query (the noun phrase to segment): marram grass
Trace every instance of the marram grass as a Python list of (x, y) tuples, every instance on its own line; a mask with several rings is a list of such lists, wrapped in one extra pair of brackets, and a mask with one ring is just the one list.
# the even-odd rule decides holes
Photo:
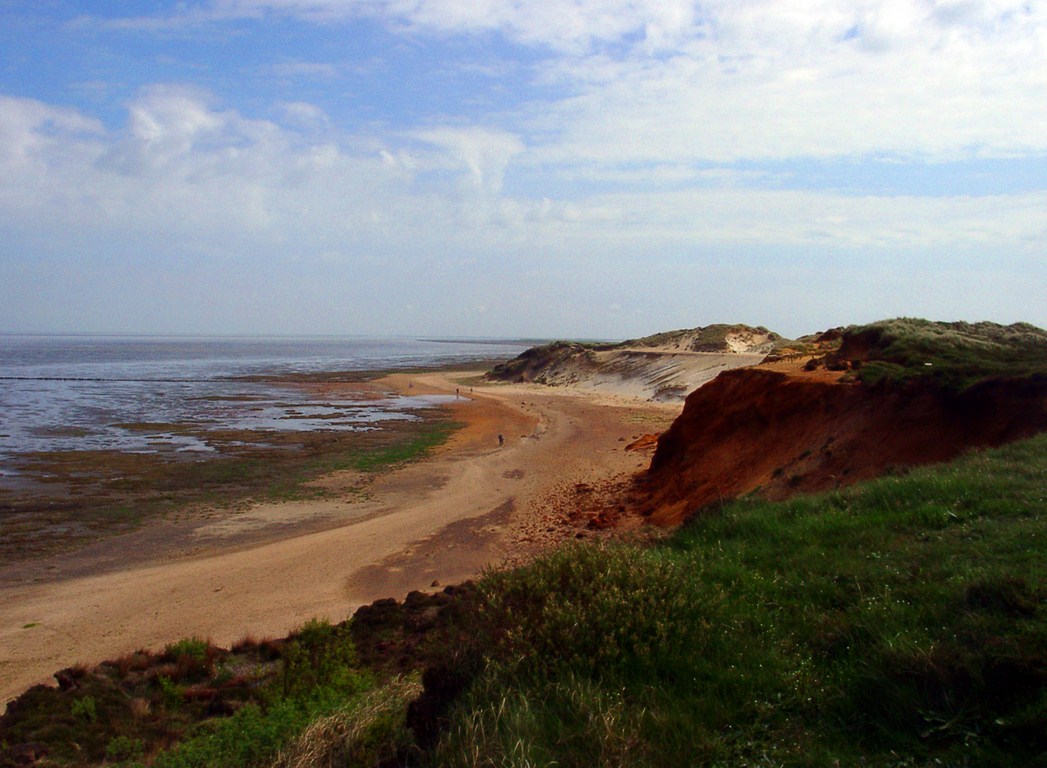
[(430, 765), (579, 766), (608, 765), (1047, 765), (1047, 435), (1035, 439), (835, 493), (776, 503), (744, 499), (684, 528), (662, 547), (573, 546), (516, 571), (492, 574), (482, 584), (483, 605), (463, 635), (476, 645), (475, 680), (454, 710)]

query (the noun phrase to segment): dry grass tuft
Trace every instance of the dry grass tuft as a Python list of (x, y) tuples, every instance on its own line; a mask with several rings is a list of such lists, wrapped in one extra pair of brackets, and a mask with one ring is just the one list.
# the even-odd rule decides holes
[(423, 686), (416, 675), (408, 677), (399, 676), (373, 690), (340, 711), (317, 720), (304, 730), (295, 742), (280, 752), (268, 768), (332, 768), (348, 765), (381, 765), (391, 760), (410, 741), (403, 718), (408, 704), (420, 695)]
[(152, 706), (150, 701), (145, 698), (137, 697), (130, 700), (129, 707), (132, 717), (137, 720), (144, 720), (152, 714)]

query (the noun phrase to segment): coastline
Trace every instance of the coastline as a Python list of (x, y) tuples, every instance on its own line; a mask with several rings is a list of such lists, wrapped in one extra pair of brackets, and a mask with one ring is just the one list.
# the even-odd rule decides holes
[[(663, 430), (679, 408), (529, 385), (469, 385), (477, 372), (396, 373), (382, 381), (405, 394), (462, 394), (449, 408), (464, 426), (428, 457), (384, 473), (368, 487), (368, 498), (345, 498), (339, 491), (352, 482), (345, 470), (319, 479), (329, 492), (324, 500), (266, 502), (179, 529), (158, 523), (101, 545), (93, 563), (75, 565), (76, 554), (51, 559), (62, 572), (43, 583), (4, 585), (0, 591), (0, 700), (5, 702), (32, 684), (51, 682), (52, 673), (76, 663), (91, 664), (145, 647), (157, 648), (186, 636), (207, 637), (221, 646), (246, 637), (279, 637), (316, 615), (339, 621), (365, 602), (469, 579), (486, 567), (516, 562), (564, 539), (592, 535), (577, 510), (602, 503), (590, 495), (603, 484), (625, 483), (650, 457), (623, 449), (637, 435)], [(131, 547), (139, 553), (130, 564), (120, 556)], [(585, 499), (574, 497), (584, 487)]]

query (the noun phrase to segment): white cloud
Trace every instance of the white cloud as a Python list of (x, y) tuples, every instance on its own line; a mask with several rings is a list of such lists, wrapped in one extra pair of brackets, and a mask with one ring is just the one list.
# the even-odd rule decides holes
[(496, 194), (501, 191), (506, 169), (513, 157), (524, 152), (525, 147), (520, 138), (507, 132), (475, 127), (458, 127), (444, 126), (415, 131), (410, 135), (421, 141), (439, 148), (451, 159), (454, 166), (466, 166), (470, 189), (487, 194)]
[(845, 196), (830, 192), (733, 190), (717, 189), (655, 194), (606, 195), (589, 201), (605, 214), (599, 237), (613, 241), (719, 245), (729, 247), (745, 244), (784, 248), (829, 246), (843, 253), (874, 249), (901, 254), (956, 249), (994, 249), (1006, 242), (1016, 257), (1043, 256), (1043, 239), (1047, 234), (1047, 192), (1002, 196), (927, 198), (911, 196)]
[(731, 2), (713, 10), (712, 37), (694, 37), (673, 56), (654, 57), (639, 55), (564, 58), (549, 62), (548, 79), (575, 87), (578, 93), (534, 114), (535, 125), (560, 133), (560, 141), (547, 148), (551, 162), (612, 163), (763, 160), (802, 157), (887, 156), (935, 160), (969, 156), (1006, 156), (1047, 152), (1047, 24), (1044, 15), (1016, 7), (980, 13), (991, 21), (943, 27), (920, 2), (848, 4), (825, 2), (799, 5), (771, 2)]
[(313, 104), (298, 101), (282, 103), (279, 107), (281, 113), (289, 124), (304, 129), (330, 129), (332, 125), (329, 117), (324, 110)]
[[(296, 120), (285, 124), (252, 119), (214, 104), (206, 94), (182, 88), (149, 88), (129, 105), (126, 129), (107, 134), (97, 122), (76, 112), (25, 99), (0, 98), (0, 216), (12, 230), (35, 230), (76, 239), (89, 235), (104, 241), (161, 232), (181, 242), (209, 243), (214, 252), (284, 252), (292, 245), (301, 252), (339, 252), (353, 245), (392, 252), (422, 242), (435, 254), (468, 247), (473, 254), (519, 242), (559, 251), (565, 242), (585, 242), (611, 253), (627, 248), (733, 245), (834, 246), (841, 248), (930, 249), (959, 246), (1041, 253), (1047, 234), (1047, 192), (992, 196), (897, 197), (745, 188), (750, 174), (704, 172), (705, 187), (691, 187), (688, 168), (669, 165), (622, 178), (634, 191), (533, 200), (505, 195), (503, 177), (509, 165), (529, 152), (517, 135), (475, 126), (439, 127), (413, 132), (414, 147), (341, 139), (330, 130), (299, 132), (296, 118), (321, 115), (308, 104), (287, 105)], [(429, 175), (443, 171), (466, 181), (465, 187), (432, 182)]]
[(387, 19), (417, 30), (467, 34), (497, 32), (524, 44), (546, 46), (558, 50), (579, 51), (599, 43), (614, 42), (631, 35), (647, 33), (649, 42), (665, 45), (688, 33), (694, 18), (696, 4), (685, 0), (477, 0), (468, 3), (457, 0), (216, 0), (211, 9), (212, 16), (257, 18), (269, 13), (282, 13), (317, 21), (327, 21), (365, 16)]
[(554, 162), (653, 163), (880, 155), (938, 160), (966, 156), (1005, 156), (1047, 152), (1047, 9), (1019, 0), (542, 0), (219, 0), (208, 9), (213, 16), (258, 18), (274, 12), (320, 21), (368, 16), (425, 33), (476, 35), (494, 33), (548, 53), (543, 77), (575, 93), (572, 98), (536, 105), (530, 127), (551, 130), (558, 138), (545, 154)]
[(496, 31), (519, 42), (575, 52), (607, 43), (623, 43), (645, 51), (682, 50), (697, 40), (710, 40), (726, 52), (755, 54), (760, 50), (798, 49), (802, 46), (834, 44), (847, 37), (864, 40), (865, 46), (880, 50), (939, 43), (952, 38), (987, 39), (1042, 25), (1043, 11), (1025, 0), (477, 0), (465, 4), (457, 0), (218, 0), (182, 13), (187, 18), (258, 18), (274, 12), (315, 20), (351, 19), (363, 16), (391, 19), (419, 29), (468, 34)]
[(11, 176), (20, 175), (24, 170), (39, 171), (41, 162), (55, 155), (63, 155), (68, 142), (73, 142), (101, 134), (104, 130), (100, 121), (82, 115), (74, 110), (45, 104), (36, 100), (0, 95), (0, 161)]
[[(435, 267), (445, 270), (459, 306), (475, 306), (475, 292), (496, 297), (505, 274), (530, 298), (485, 300), (488, 318), (500, 317), (498, 301), (534, 306), (554, 287), (565, 306), (546, 309), (559, 323), (576, 311), (564, 308), (595, 279), (608, 285), (587, 295), (586, 313), (595, 318), (606, 295), (620, 295), (623, 282), (664, 293), (716, 279), (771, 286), (796, 270), (786, 260), (797, 253), (843, 254), (833, 286), (855, 280), (847, 259), (915, 259), (923, 275), (982, 255), (997, 266), (1015, 302), (1042, 289), (1047, 223), (1046, 193), (967, 197), (950, 194), (885, 196), (777, 189), (763, 161), (872, 157), (916, 164), (960, 158), (1047, 155), (1047, 9), (1017, 0), (410, 0), (217, 0), (185, 5), (168, 16), (106, 22), (127, 32), (154, 33), (246, 20), (276, 25), (284, 14), (315, 22), (376, 20), (424, 56), (427, 35), (442, 43), (454, 36), (500, 37), (519, 47), (491, 45), (487, 72), (499, 74), (500, 99), (481, 93), (445, 95), (424, 115), (398, 93), (388, 107), (362, 87), (347, 86), (375, 134), (346, 135), (336, 106), (343, 97), (254, 90), (248, 100), (270, 120), (197, 87), (148, 85), (126, 104), (126, 123), (115, 131), (82, 112), (34, 100), (0, 96), (0, 228), (27, 253), (93, 251), (101, 263), (132, 252), (256, 265), (279, 280), (312, 264), (344, 269), (346, 291), (362, 304), (405, 285), (403, 300), (424, 315)], [(357, 72), (350, 55), (336, 65), (287, 58), (246, 72), (325, 81)], [(729, 265), (718, 273), (701, 265), (702, 257), (755, 252), (782, 272)], [(965, 276), (952, 270), (941, 306), (951, 306)], [(521, 73), (530, 73), (526, 103), (508, 97)], [(473, 58), (440, 62), (448, 71), (480, 69)], [(908, 272), (902, 266), (883, 280), (895, 288)], [(319, 268), (312, 281), (339, 295)], [(744, 285), (728, 295), (746, 301)], [(386, 74), (399, 75), (391, 54)]]

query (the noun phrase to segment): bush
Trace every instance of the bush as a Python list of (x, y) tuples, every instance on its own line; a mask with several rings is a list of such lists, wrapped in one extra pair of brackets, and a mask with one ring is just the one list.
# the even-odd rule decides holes
[(185, 657), (198, 661), (203, 662), (207, 659), (210, 646), (210, 643), (206, 640), (194, 637), (190, 637), (178, 641), (167, 646), (164, 651), (165, 655), (173, 660)]
[(476, 617), (476, 637), (482, 637), (489, 655), (514, 668), (514, 672), (542, 678), (551, 670), (564, 670), (595, 679), (610, 677), (617, 682), (650, 682), (678, 675), (681, 655), (700, 655), (713, 636), (704, 620), (723, 597), (713, 592), (696, 590), (683, 565), (663, 553), (629, 546), (580, 546), (568, 547), (517, 571), (491, 573), (481, 584), (482, 599)]
[(131, 761), (141, 759), (144, 753), (144, 746), (141, 740), (122, 735), (116, 737), (111, 740), (106, 748), (106, 761), (120, 762)]
[(283, 652), (282, 692), (284, 697), (315, 696), (328, 689), (332, 689), (340, 693), (347, 690), (352, 691), (362, 687), (360, 675), (354, 668), (356, 656), (348, 625), (332, 625), (328, 620), (314, 618), (296, 630)]
[(74, 717), (89, 723), (94, 723), (97, 719), (97, 712), (95, 699), (89, 695), (73, 701), (71, 705), (71, 712)]

